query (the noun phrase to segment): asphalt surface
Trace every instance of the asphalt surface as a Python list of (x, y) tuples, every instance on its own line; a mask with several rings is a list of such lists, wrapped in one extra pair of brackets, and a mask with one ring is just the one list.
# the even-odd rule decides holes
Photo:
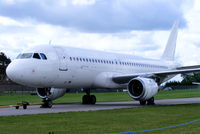
[[(21, 106), (19, 109), (15, 109), (15, 107), (5, 108), (0, 108), (0, 116), (7, 116), (26, 115), (38, 114), (55, 113), (69, 112), (88, 111), (107, 110), (111, 109), (115, 109), (130, 108), (142, 107), (144, 106), (140, 106), (138, 102), (134, 101), (127, 101), (123, 102), (99, 102), (94, 105), (83, 105), (79, 103), (65, 104), (56, 104), (51, 108), (40, 108), (40, 105), (30, 106), (27, 107), (27, 109), (23, 109)], [(198, 98), (189, 98), (175, 99), (171, 99), (155, 100), (156, 106), (160, 106), (175, 105), (185, 104), (200, 103), (200, 97)]]

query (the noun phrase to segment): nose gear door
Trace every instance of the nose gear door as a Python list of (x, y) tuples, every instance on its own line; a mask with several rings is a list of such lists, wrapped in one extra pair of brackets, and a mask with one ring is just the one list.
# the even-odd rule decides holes
[(54, 47), (57, 55), (58, 55), (59, 61), (59, 70), (62, 71), (67, 71), (68, 69), (67, 65), (68, 59), (68, 57), (65, 52), (61, 47)]

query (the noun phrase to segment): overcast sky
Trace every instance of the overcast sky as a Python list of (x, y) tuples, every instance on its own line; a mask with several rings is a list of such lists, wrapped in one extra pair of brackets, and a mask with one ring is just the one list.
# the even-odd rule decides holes
[(171, 27), (176, 19), (180, 21), (179, 33), (177, 42), (176, 59), (177, 61), (184, 65), (200, 64), (200, 1), (198, 0), (0, 0), (0, 51), (5, 52), (7, 56), (13, 59), (23, 50), (29, 47), (41, 44), (48, 44), (50, 40), (54, 44), (100, 50), (139, 55), (144, 57), (159, 58), (162, 54), (170, 32)]

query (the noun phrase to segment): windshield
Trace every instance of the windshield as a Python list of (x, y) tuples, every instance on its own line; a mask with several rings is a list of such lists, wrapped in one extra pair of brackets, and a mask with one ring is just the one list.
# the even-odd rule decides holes
[(40, 59), (41, 59), (38, 53), (34, 53), (33, 58)]
[(47, 58), (45, 54), (41, 53), (40, 54), (40, 55), (43, 60), (47, 60)]
[(26, 59), (31, 58), (38, 59), (47, 60), (47, 58), (45, 54), (43, 53), (21, 53), (23, 54), (19, 54), (16, 59)]
[(24, 59), (31, 58), (33, 54), (34, 53), (22, 53), (24, 54), (19, 54), (17, 57), (17, 59)]

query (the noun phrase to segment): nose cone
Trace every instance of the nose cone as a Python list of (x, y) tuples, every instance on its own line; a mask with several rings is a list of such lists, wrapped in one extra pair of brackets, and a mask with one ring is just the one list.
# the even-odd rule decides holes
[(21, 74), (23, 74), (20, 69), (16, 66), (15, 67), (15, 63), (13, 62), (11, 62), (8, 66), (6, 70), (6, 73), (9, 79), (11, 79), (13, 81), (18, 83), (19, 79), (24, 76)]
[(30, 75), (28, 71), (27, 72), (27, 68), (26, 66), (30, 63), (25, 64), (26, 62), (21, 61), (17, 60), (13, 60), (8, 66), (6, 70), (6, 73), (9, 79), (10, 79), (14, 82), (19, 83), (17, 84), (27, 85), (29, 81), (28, 76)]
[(7, 68), (6, 71), (6, 73), (10, 80), (11, 79), (12, 80), (14, 72), (14, 67), (13, 69), (12, 63), (10, 63)]
[[(47, 87), (50, 83), (52, 86), (52, 82), (54, 79), (54, 75), (47, 75), (53, 70), (47, 65), (42, 63), (44, 62), (39, 60), (25, 59), (15, 59), (17, 60), (13, 60), (8, 66), (6, 70), (6, 73), (9, 79), (10, 79), (14, 82), (19, 84), (34, 87)], [(43, 67), (45, 66), (45, 65), (49, 67)]]

